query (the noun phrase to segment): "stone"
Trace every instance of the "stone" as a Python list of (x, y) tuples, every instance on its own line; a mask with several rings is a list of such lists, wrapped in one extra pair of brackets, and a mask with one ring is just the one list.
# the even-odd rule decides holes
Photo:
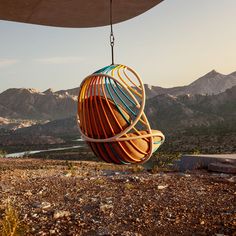
[(41, 195), (43, 194), (43, 190), (41, 190), (36, 194)]
[(97, 202), (98, 200), (98, 198), (91, 198), (91, 202)]
[(53, 215), (53, 218), (56, 219), (64, 217), (68, 217), (72, 214), (68, 211), (58, 210), (56, 210)]
[(188, 174), (182, 172), (177, 173), (180, 175), (178, 176), (185, 177), (192, 177), (190, 176), (192, 175)]
[(32, 205), (36, 208), (47, 209), (51, 207), (51, 204), (48, 202), (44, 202), (40, 203), (36, 203)]
[(113, 209), (113, 205), (109, 204), (100, 204), (100, 210), (104, 213), (112, 209)]
[(168, 187), (168, 185), (158, 185), (157, 189), (158, 187), (158, 190), (160, 190), (164, 189)]
[(66, 177), (71, 177), (72, 175), (72, 173), (70, 172), (68, 172), (63, 175)]
[(229, 182), (234, 183), (236, 182), (236, 176), (232, 176), (231, 178), (227, 179)]
[(32, 196), (33, 195), (31, 191), (29, 190), (28, 189), (25, 193), (25, 196)]
[(53, 229), (52, 229), (50, 230), (49, 231), (50, 234), (55, 234), (57, 232)]

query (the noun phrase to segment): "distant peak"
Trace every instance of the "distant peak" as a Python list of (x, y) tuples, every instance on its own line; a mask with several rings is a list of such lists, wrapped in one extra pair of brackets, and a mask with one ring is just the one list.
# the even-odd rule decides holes
[(220, 74), (221, 73), (217, 72), (214, 68), (213, 70), (206, 74), (207, 75), (212, 76)]
[(18, 88), (20, 89), (15, 89), (23, 92), (25, 92), (25, 91), (33, 94), (34, 93), (38, 93), (40, 92), (36, 89), (32, 88)]
[(47, 94), (53, 94), (53, 90), (50, 88), (46, 90), (42, 93)]
[(153, 86), (148, 84), (144, 84), (144, 86), (150, 90), (152, 90), (152, 88)]

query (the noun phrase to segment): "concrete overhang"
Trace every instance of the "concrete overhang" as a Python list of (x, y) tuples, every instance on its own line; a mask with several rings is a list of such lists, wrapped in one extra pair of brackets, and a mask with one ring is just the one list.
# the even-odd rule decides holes
[[(110, 23), (109, 17), (110, 9), (110, 0), (0, 0), (0, 20), (4, 20), (27, 23), (43, 25), (61, 27), (69, 27), (76, 28), (95, 27), (109, 25)], [(164, 0), (113, 0), (113, 23), (117, 23), (128, 20), (141, 14), (163, 1)]]

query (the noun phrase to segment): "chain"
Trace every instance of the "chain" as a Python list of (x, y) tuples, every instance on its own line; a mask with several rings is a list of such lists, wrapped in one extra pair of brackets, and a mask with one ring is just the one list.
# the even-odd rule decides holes
[(114, 65), (114, 47), (115, 39), (113, 31), (113, 26), (112, 21), (113, 23), (113, 17), (112, 12), (113, 14), (112, 9), (113, 11), (112, 6), (112, 0), (110, 0), (110, 31), (111, 29), (110, 34), (110, 39), (111, 53), (112, 65)]

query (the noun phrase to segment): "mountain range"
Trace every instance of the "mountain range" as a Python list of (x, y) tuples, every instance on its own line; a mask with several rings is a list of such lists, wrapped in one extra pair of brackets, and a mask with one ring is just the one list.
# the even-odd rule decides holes
[(226, 90), (226, 91), (219, 94), (213, 95), (181, 95), (177, 97), (168, 94), (158, 95), (147, 100), (146, 106), (145, 108), (147, 117), (149, 117), (150, 123), (153, 128), (159, 128), (165, 131), (175, 131), (184, 129), (188, 128), (199, 127), (208, 127), (214, 125), (229, 125), (236, 124), (236, 86)]
[[(187, 95), (183, 95), (176, 97), (166, 94), (158, 95), (147, 100), (146, 105), (145, 112), (150, 122), (152, 128), (162, 130), (164, 133), (180, 131), (186, 129), (200, 127), (220, 126), (223, 125), (235, 130), (236, 124), (236, 85), (222, 93), (215, 95), (211, 95), (207, 96), (203, 95), (195, 95), (191, 96)], [(78, 134), (78, 129), (75, 115), (68, 118), (52, 121), (45, 124), (37, 124), (32, 126), (19, 129), (15, 132), (18, 134), (26, 134), (49, 135), (56, 136), (61, 134), (65, 135)]]
[(77, 97), (66, 94), (60, 95), (62, 94), (55, 93), (50, 89), (44, 92), (40, 92), (34, 89), (19, 88), (12, 88), (7, 90), (0, 94), (0, 117), (19, 119), (49, 120), (52, 120), (65, 118), (75, 114), (76, 113), (76, 109)]
[[(75, 115), (77, 108), (77, 96), (79, 92), (79, 88), (80, 87), (66, 90), (62, 90), (54, 92), (50, 89), (43, 92), (40, 92), (34, 89), (18, 88), (11, 88), (5, 91), (0, 94), (0, 117), (10, 119), (24, 119), (46, 121), (51, 121), (59, 119), (64, 119)], [(176, 101), (176, 106), (184, 97), (176, 99), (180, 96), (183, 95), (193, 96), (197, 94), (206, 95), (215, 95), (223, 92), (236, 85), (236, 72), (226, 75), (221, 74), (213, 70), (187, 86), (183, 86), (170, 88), (164, 88), (145, 84), (145, 88), (147, 97), (147, 100), (154, 98), (159, 105), (160, 101), (167, 107), (170, 102)], [(173, 108), (167, 108), (173, 113), (175, 106), (175, 104)], [(160, 108), (158, 104), (155, 109), (160, 110)], [(147, 106), (148, 112), (150, 113), (149, 109), (154, 109)], [(186, 113), (191, 111), (187, 110), (182, 110)], [(196, 97), (189, 100), (195, 101)], [(146, 103), (151, 103), (154, 101), (152, 100)], [(161, 98), (157, 96), (162, 95)]]
[(156, 86), (145, 85), (146, 91), (146, 93), (149, 98), (161, 94), (169, 94), (175, 96), (177, 96), (187, 94), (193, 95), (197, 94), (208, 95), (218, 94), (224, 92), (225, 90), (230, 88), (236, 85), (236, 71), (230, 74), (226, 75), (219, 73), (214, 70), (213, 70), (186, 86), (182, 86), (170, 88), (164, 88)]
[[(226, 75), (217, 72), (217, 71), (213, 70), (186, 86), (181, 86), (169, 88), (162, 88), (162, 87), (145, 84), (145, 86), (146, 94), (148, 98), (153, 97), (160, 94), (168, 94), (176, 96), (180, 95), (189, 94), (193, 95), (195, 94), (199, 94), (208, 95), (217, 94), (223, 92), (227, 89), (232, 87), (236, 85), (236, 71), (230, 74)], [(79, 87), (71, 89), (57, 91), (56, 93), (63, 95), (68, 94), (73, 96), (77, 96), (79, 92)]]

